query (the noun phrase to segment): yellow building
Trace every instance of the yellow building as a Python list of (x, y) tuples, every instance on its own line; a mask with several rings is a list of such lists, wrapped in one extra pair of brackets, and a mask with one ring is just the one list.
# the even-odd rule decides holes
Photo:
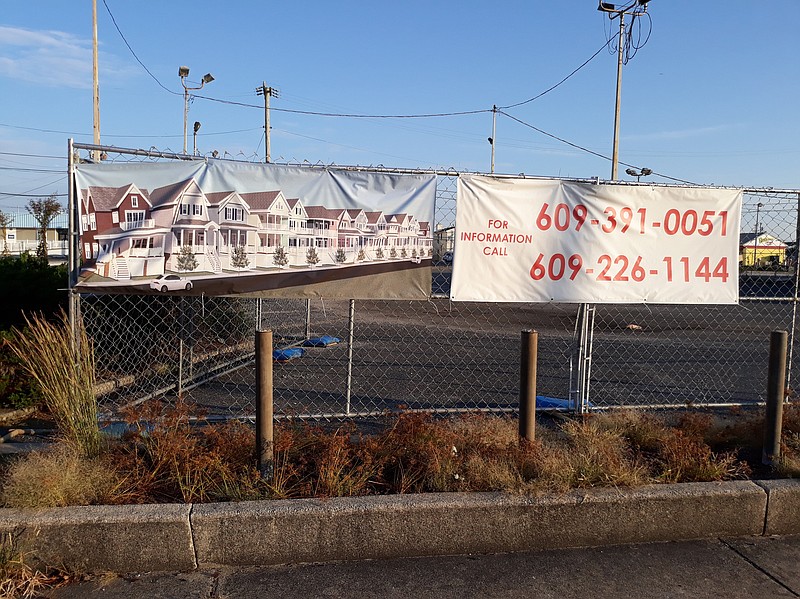
[(786, 255), (787, 245), (782, 241), (766, 233), (762, 232), (760, 234), (752, 233), (744, 233), (740, 234), (739, 260), (741, 266), (746, 267), (754, 267), (758, 268), (767, 267), (781, 267), (786, 265)]

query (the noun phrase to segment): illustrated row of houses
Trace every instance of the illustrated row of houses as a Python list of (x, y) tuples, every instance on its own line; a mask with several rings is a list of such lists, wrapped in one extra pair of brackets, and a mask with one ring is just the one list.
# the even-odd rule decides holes
[(366, 261), (398, 259), (420, 259), (432, 255), (432, 238), (429, 223), (417, 221), (412, 214), (388, 214), (357, 209), (328, 208), (322, 205), (306, 205), (298, 198), (285, 198), (281, 191), (204, 193), (192, 178), (150, 191), (139, 188), (133, 183), (120, 187), (91, 187), (81, 190), (81, 236), (84, 264), (103, 276), (121, 280), (136, 276), (154, 276), (169, 271), (185, 271), (187, 263), (193, 266), (190, 270), (218, 273), (227, 270), (355, 263)]

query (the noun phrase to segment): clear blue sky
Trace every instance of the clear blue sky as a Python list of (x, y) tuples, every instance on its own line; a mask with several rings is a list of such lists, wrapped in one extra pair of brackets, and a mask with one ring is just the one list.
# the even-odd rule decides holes
[[(189, 124), (200, 120), (199, 151), (250, 159), (264, 156), (262, 101), (254, 91), (263, 81), (281, 91), (272, 102), (272, 156), (274, 160), (418, 168), (442, 167), (489, 172), (492, 113), (425, 119), (358, 119), (311, 116), (281, 110), (391, 115), (487, 110), (524, 101), (554, 85), (603, 47), (613, 26), (594, 0), (493, 2), (310, 2), (106, 1), (127, 41), (147, 68), (171, 93), (162, 88), (137, 62), (115, 28), (103, 0), (98, 0), (102, 142), (114, 146), (182, 150), (183, 92), (176, 69), (189, 65), (193, 82), (209, 71), (217, 79), (199, 93), (222, 100), (254, 105), (255, 109), (196, 98), (190, 106)], [(800, 0), (782, 0), (760, 3), (742, 1), (651, 0), (649, 6), (651, 37), (624, 69), (619, 160), (693, 183), (800, 189), (800, 34)], [(36, 0), (7, 7), (0, 17), (0, 193), (66, 193), (66, 182), (63, 173), (68, 136), (90, 144), (92, 129), (91, 0)], [(602, 155), (611, 156), (617, 56), (604, 50), (569, 80), (541, 98), (505, 112), (537, 128)], [(610, 161), (565, 144), (499, 114), (496, 137), (496, 172), (610, 178)], [(0, 194), (0, 210), (23, 206), (28, 198)]]

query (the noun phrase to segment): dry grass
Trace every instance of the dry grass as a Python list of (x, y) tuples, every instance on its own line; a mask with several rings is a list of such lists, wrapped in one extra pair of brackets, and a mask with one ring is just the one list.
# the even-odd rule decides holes
[(67, 314), (62, 311), (57, 322), (50, 322), (41, 316), (26, 318), (26, 329), (22, 332), (17, 331), (11, 349), (23, 363), (24, 367), (39, 386), (46, 405), (56, 422), (58, 429), (64, 440), (89, 457), (96, 456), (100, 449), (100, 435), (98, 423), (97, 404), (93, 389), (95, 368), (93, 349), (82, 323), (78, 326), (74, 340)]
[(114, 502), (124, 486), (124, 480), (115, 468), (98, 458), (89, 458), (77, 452), (71, 444), (57, 444), (49, 451), (32, 453), (21, 459), (15, 460), (11, 465), (0, 493), (0, 503), (6, 507), (29, 508), (61, 507), (65, 506), (98, 504)]
[(30, 565), (30, 555), (21, 549), (11, 533), (0, 535), (0, 597), (10, 599), (34, 599), (43, 596), (43, 593), (68, 583), (71, 578), (64, 573), (57, 570), (47, 569), (43, 570)]
[(269, 481), (259, 478), (255, 461), (255, 436), (252, 427), (235, 422), (222, 425), (203, 424), (186, 404), (167, 407), (155, 402), (128, 412), (129, 431), (103, 448), (101, 459), (92, 459), (64, 450), (22, 459), (12, 466), (3, 496), (7, 505), (64, 505), (68, 503), (132, 503), (234, 501), (248, 499), (351, 496), (372, 494), (477, 491), (537, 492), (601, 486), (628, 487), (657, 482), (712, 481), (747, 477), (749, 468), (731, 452), (714, 452), (705, 440), (712, 432), (706, 417), (684, 418), (676, 429), (651, 414), (629, 411), (609, 412), (538, 428), (536, 443), (518, 442), (516, 419), (476, 414), (448, 420), (415, 413), (388, 416), (385, 428), (377, 434), (362, 435), (350, 424), (334, 430), (290, 422), (279, 423), (275, 429), (273, 476)]

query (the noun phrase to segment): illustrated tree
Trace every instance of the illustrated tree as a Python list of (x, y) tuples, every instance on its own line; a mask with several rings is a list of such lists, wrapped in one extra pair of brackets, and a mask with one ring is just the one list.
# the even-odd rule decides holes
[(392, 247), (389, 254), (390, 258), (394, 259), (395, 258), (397, 257), (397, 253), (396, 248)]
[(382, 249), (382, 248), (379, 247), (376, 252), (376, 258), (379, 259), (383, 259), (384, 257), (384, 253)]
[(307, 251), (306, 256), (306, 261), (310, 266), (314, 266), (320, 262), (320, 259), (314, 247), (310, 247)]
[(357, 258), (358, 261), (363, 261), (366, 259), (366, 255), (364, 250), (363, 248), (359, 250), (359, 252)]
[(3, 238), (3, 246), (2, 255), (8, 255), (9, 253), (8, 245), (7, 240), (7, 230), (13, 222), (14, 218), (13, 216), (0, 211), (0, 232)]
[(344, 250), (343, 248), (339, 248), (336, 252), (335, 257), (335, 261), (340, 264), (344, 263), (346, 259), (346, 255)]
[(401, 250), (401, 258), (406, 258), (408, 257), (408, 253), (406, 248), (404, 246)]
[(177, 261), (178, 270), (185, 272), (193, 271), (197, 268), (199, 264), (194, 253), (191, 245), (186, 244), (181, 246)]
[(412, 255), (411, 253), (412, 258), (416, 258), (417, 256), (417, 251), (415, 247), (413, 250), (412, 248)]
[(51, 194), (50, 197), (30, 200), (26, 208), (36, 221), (38, 225), (38, 243), (36, 252), (36, 256), (46, 261), (48, 257), (47, 238), (47, 233), (53, 220), (65, 210), (57, 200), (55, 194)]
[(433, 249), (431, 248), (429, 248), (427, 253), (428, 255), (428, 257), (432, 257), (433, 253)]
[(234, 247), (231, 259), (231, 263), (234, 268), (241, 269), (247, 268), (249, 264), (249, 260), (246, 254), (246, 251), (244, 246), (239, 245)]
[(275, 251), (273, 258), (273, 262), (276, 266), (281, 267), (285, 267), (288, 263), (288, 256), (285, 249), (281, 246), (278, 246)]

